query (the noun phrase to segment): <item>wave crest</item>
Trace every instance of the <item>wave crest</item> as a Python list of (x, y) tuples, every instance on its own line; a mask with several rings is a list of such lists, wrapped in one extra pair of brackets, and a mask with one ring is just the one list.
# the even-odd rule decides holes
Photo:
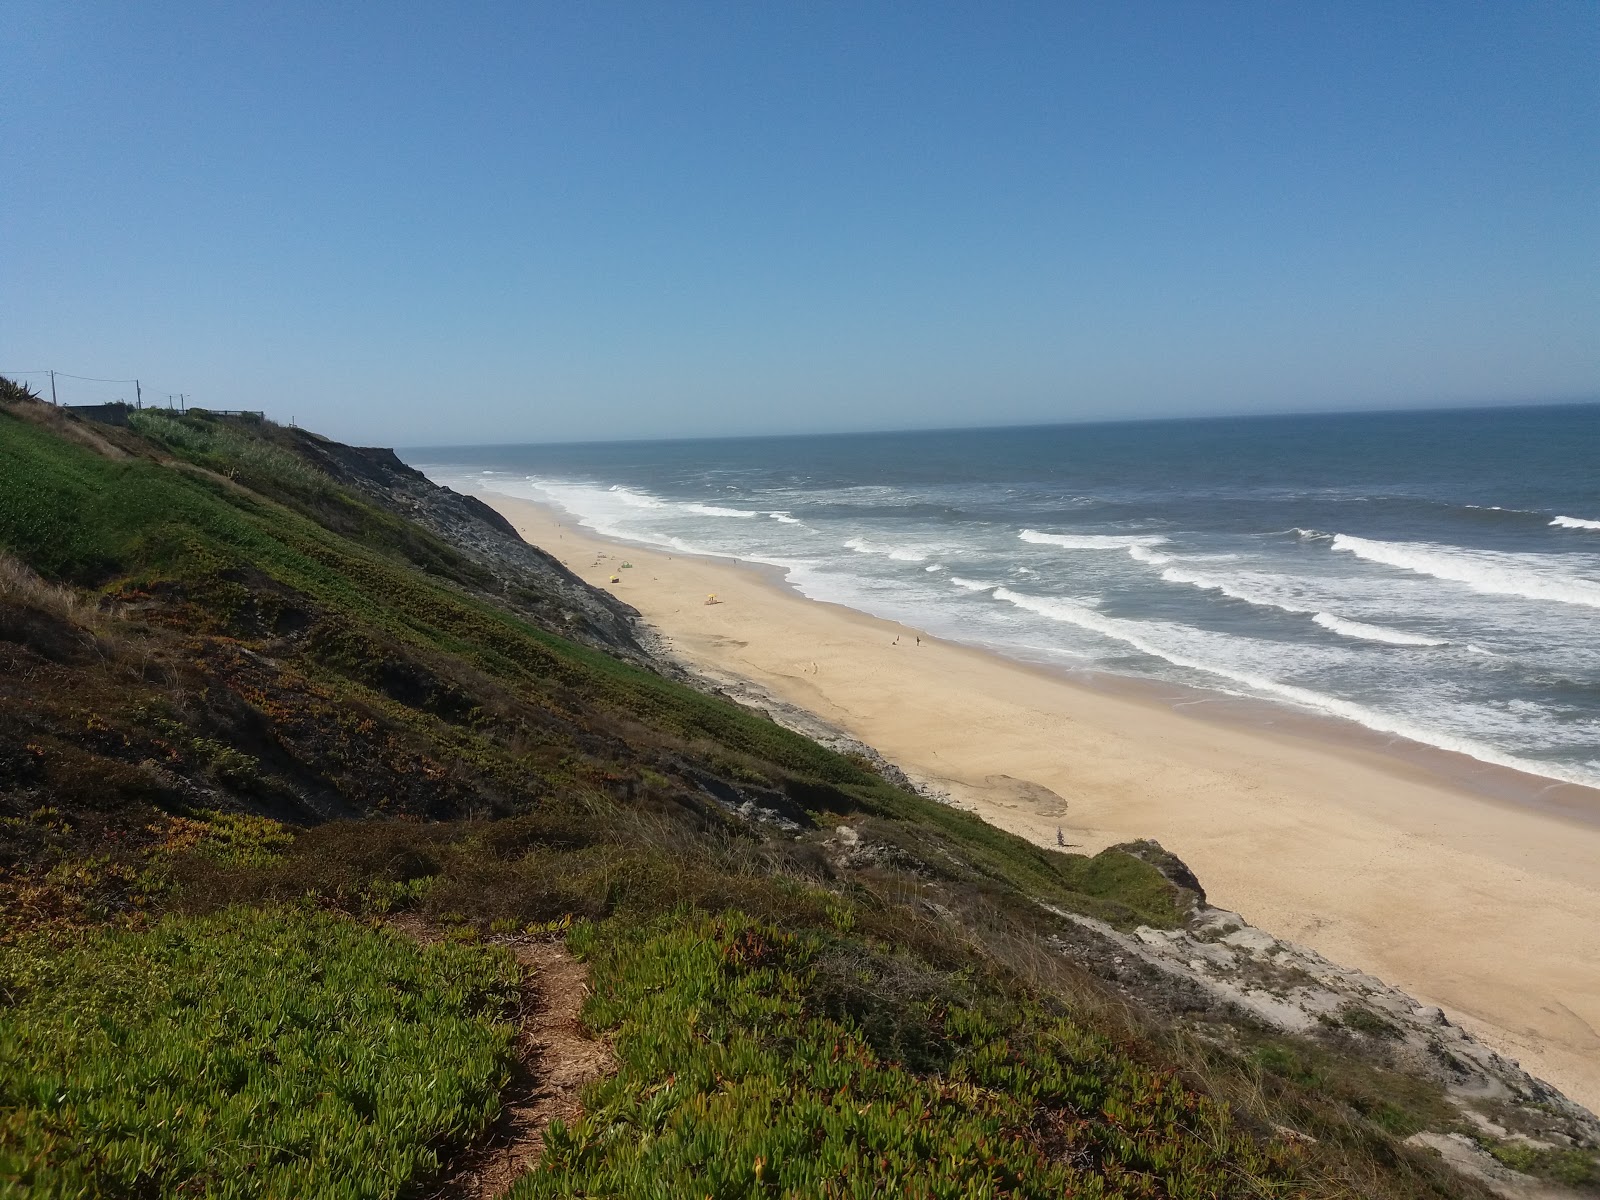
[(1161, 535), (1102, 535), (1080, 534), (1052, 534), (1030, 529), (1022, 529), (1017, 536), (1024, 542), (1053, 545), (1069, 549), (1126, 550), (1135, 547), (1148, 547), (1167, 543), (1168, 539)]
[(1154, 551), (1143, 544), (1134, 544), (1127, 547), (1127, 552), (1134, 560), (1152, 565), (1162, 565), (1172, 561), (1172, 556)]
[(1600, 521), (1558, 515), (1548, 523), (1552, 526), (1562, 528), (1600, 531)]
[(915, 547), (904, 547), (876, 544), (859, 537), (851, 537), (844, 542), (845, 547), (857, 553), (881, 555), (895, 561), (914, 562), (925, 562), (931, 555), (932, 551)]
[(1459, 549), (1426, 543), (1400, 543), (1361, 538), (1340, 533), (1333, 536), (1332, 548), (1376, 563), (1461, 584), (1481, 593), (1510, 596), (1525, 599), (1600, 607), (1600, 582), (1562, 573), (1535, 559), (1541, 557)]
[(1316, 612), (1312, 618), (1314, 623), (1339, 635), (1356, 639), (1394, 645), (1421, 647), (1438, 647), (1448, 645), (1447, 641), (1381, 626), (1349, 620), (1326, 612)]
[(1110, 617), (1064, 600), (1018, 593), (1001, 586), (993, 595), (1026, 610), (1105, 636), (1174, 665), (1208, 674), (1246, 688), (1249, 692), (1273, 696), (1311, 710), (1353, 721), (1370, 729), (1472, 757), (1476, 760), (1552, 779), (1593, 787), (1600, 782), (1600, 774), (1524, 758), (1459, 736), (1424, 727), (1356, 703), (1257, 674), (1205, 660), (1185, 652), (1164, 646), (1143, 627), (1146, 623)]

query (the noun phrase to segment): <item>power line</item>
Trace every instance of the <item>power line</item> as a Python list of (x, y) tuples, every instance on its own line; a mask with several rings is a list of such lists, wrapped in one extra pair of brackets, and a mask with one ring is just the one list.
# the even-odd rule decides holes
[[(51, 403), (59, 403), (55, 385), (57, 379), (116, 384), (133, 384), (136, 395), (136, 404), (142, 407), (142, 382), (140, 378), (125, 378), (121, 379), (81, 376), (49, 369), (35, 370), (0, 370), (0, 377), (48, 376), (51, 380)], [(186, 403), (186, 394), (174, 393), (169, 394), (169, 405), (172, 398), (177, 397), (181, 403)]]

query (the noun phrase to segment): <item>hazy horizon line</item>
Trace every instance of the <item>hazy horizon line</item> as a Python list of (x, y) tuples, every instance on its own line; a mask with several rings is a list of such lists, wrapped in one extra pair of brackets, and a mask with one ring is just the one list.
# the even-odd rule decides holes
[(1302, 418), (1394, 416), (1516, 409), (1546, 409), (1600, 406), (1600, 395), (1580, 399), (1504, 401), (1475, 403), (1455, 401), (1395, 408), (1387, 407), (1291, 410), (1268, 412), (1224, 412), (1201, 414), (1092, 418), (935, 426), (729, 434), (690, 434), (649, 437), (586, 438), (394, 445), (395, 450), (448, 450), (530, 446), (588, 446), (861, 437), (919, 434), (964, 433), (993, 431), (1172, 423), (1198, 423), (1237, 420), (1284, 420)]

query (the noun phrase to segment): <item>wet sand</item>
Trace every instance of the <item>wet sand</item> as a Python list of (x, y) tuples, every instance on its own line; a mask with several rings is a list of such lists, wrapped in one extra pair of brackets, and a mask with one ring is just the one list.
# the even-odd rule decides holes
[(1191, 864), (1215, 905), (1237, 911), (1252, 923), (1403, 988), (1590, 1108), (1600, 1110), (1600, 792), (1566, 786), (1552, 788), (1451, 755), (1398, 747), (1339, 723), (1172, 692), (1166, 698), (1103, 678), (1092, 683), (949, 642), (795, 593), (772, 571), (727, 560), (671, 554), (600, 538), (563, 513), (521, 499), (484, 495), (531, 542), (552, 552), (581, 577), (635, 606), (684, 659), (710, 673), (739, 675), (835, 724), (992, 823), (1047, 845), (1063, 839), (1086, 853), (1132, 838), (1152, 837)]

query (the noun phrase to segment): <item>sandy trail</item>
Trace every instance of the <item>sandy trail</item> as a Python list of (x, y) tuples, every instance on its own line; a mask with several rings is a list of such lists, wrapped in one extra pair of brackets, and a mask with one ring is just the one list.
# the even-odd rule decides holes
[(1058, 837), (1089, 852), (1132, 837), (1154, 837), (1193, 866), (1215, 904), (1241, 912), (1251, 922), (1384, 979), (1446, 1012), (1489, 1044), (1592, 1109), (1600, 1109), (1600, 792), (1565, 786), (1547, 791), (1548, 810), (1500, 801), (1328, 722), (1210, 718), (1207, 704), (1184, 709), (1122, 688), (1091, 686), (798, 595), (765, 572), (723, 560), (674, 555), (600, 539), (557, 511), (512, 498), (484, 496), (530, 540), (555, 554), (581, 577), (633, 604), (682, 657), (708, 671), (741, 675), (870, 743), (916, 778), (934, 783), (996, 825), (1051, 845)]
[[(509, 948), (527, 973), (518, 1039), (519, 1063), (504, 1097), (501, 1113), (488, 1135), (452, 1165), (429, 1200), (499, 1200), (510, 1192), (515, 1183), (540, 1163), (546, 1129), (554, 1119), (569, 1123), (581, 1115), (580, 1090), (589, 1082), (616, 1067), (609, 1045), (589, 1037), (580, 1026), (581, 1009), (589, 993), (588, 970), (560, 942), (513, 942)], [(418, 936), (419, 922), (395, 922)], [(433, 931), (423, 929), (422, 938), (430, 937)]]

